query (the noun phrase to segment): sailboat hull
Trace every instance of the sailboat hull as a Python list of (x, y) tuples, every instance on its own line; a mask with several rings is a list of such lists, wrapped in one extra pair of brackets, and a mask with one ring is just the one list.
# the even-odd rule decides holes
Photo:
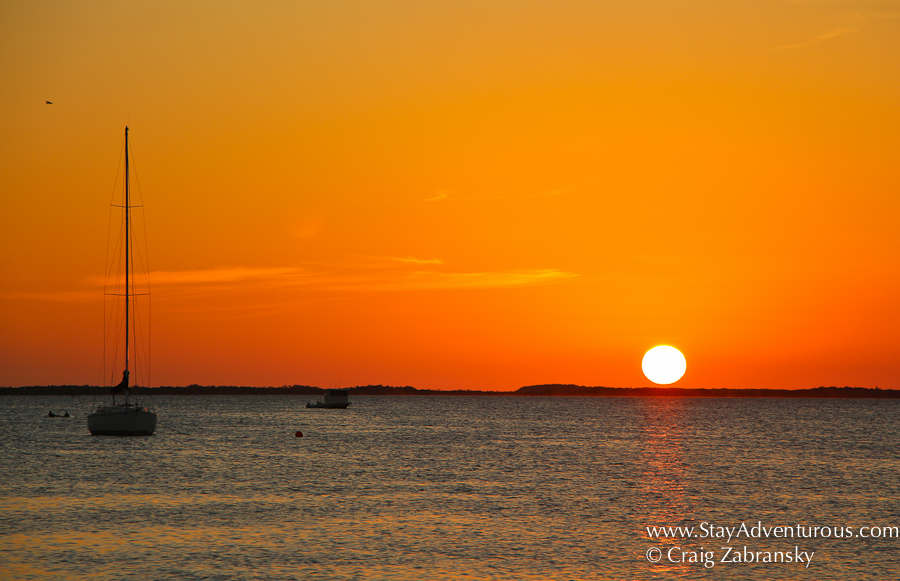
[(88, 429), (92, 435), (141, 436), (153, 435), (157, 421), (157, 414), (144, 408), (131, 405), (102, 406), (94, 412), (88, 415)]

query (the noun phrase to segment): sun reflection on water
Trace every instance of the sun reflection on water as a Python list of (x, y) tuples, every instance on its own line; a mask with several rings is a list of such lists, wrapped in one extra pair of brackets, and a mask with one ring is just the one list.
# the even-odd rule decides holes
[[(648, 538), (646, 526), (674, 526), (686, 521), (693, 511), (693, 505), (686, 493), (685, 461), (683, 446), (685, 415), (684, 399), (676, 398), (642, 398), (639, 403), (641, 419), (640, 443), (641, 447), (641, 467), (637, 516), (642, 527), (638, 532), (647, 542), (645, 549), (654, 546), (662, 550), (664, 557), (657, 563), (650, 566), (655, 573), (663, 574), (668, 578), (680, 578), (696, 571), (696, 567), (680, 562), (672, 563), (664, 556), (669, 548), (687, 546), (681, 539)], [(644, 552), (639, 557), (646, 558)]]

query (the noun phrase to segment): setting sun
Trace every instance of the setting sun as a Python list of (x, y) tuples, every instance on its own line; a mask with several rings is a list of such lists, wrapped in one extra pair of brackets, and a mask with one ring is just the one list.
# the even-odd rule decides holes
[(671, 384), (679, 380), (684, 374), (686, 370), (686, 360), (682, 353), (674, 347), (664, 345), (660, 345), (649, 350), (644, 356), (642, 362), (642, 369), (646, 377), (656, 384)]

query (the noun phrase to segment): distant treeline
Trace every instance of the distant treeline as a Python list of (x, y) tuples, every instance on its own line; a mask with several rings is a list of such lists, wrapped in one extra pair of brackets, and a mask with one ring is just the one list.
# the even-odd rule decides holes
[[(900, 398), (900, 390), (886, 390), (858, 387), (821, 387), (809, 389), (786, 390), (782, 389), (692, 389), (647, 387), (631, 388), (589, 387), (576, 385), (548, 384), (522, 387), (515, 391), (430, 390), (404, 386), (367, 385), (346, 388), (351, 395), (478, 396), (502, 396), (506, 397), (525, 396), (632, 397), (760, 397), (793, 398), (842, 398), (889, 399)], [(130, 393), (137, 395), (293, 395), (316, 396), (323, 395), (326, 390), (318, 387), (299, 385), (275, 387), (205, 386), (193, 384), (185, 387), (164, 386), (152, 388), (131, 386)], [(0, 395), (73, 395), (106, 395), (110, 393), (110, 387), (62, 385), (57, 386), (0, 387)]]
[(814, 398), (866, 398), (891, 399), (900, 398), (900, 390), (884, 390), (877, 388), (849, 387), (837, 387), (833, 386), (791, 390), (781, 389), (692, 389), (649, 387), (630, 388), (590, 387), (574, 385), (549, 384), (523, 387), (511, 393), (522, 396), (561, 396), (628, 397), (737, 397)]

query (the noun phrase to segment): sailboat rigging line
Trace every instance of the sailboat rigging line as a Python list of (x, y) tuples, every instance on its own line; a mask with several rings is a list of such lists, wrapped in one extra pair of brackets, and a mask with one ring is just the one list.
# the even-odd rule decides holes
[[(121, 257), (124, 250), (122, 242), (125, 238), (125, 221), (119, 222), (118, 234), (115, 245), (110, 253), (110, 241), (112, 237), (113, 207), (118, 205), (110, 203), (109, 216), (109, 226), (107, 230), (106, 275), (104, 282), (104, 294), (115, 295), (120, 293), (108, 292), (112, 284), (114, 290), (122, 290), (122, 262)], [(103, 314), (105, 331), (103, 339), (103, 357), (104, 377), (108, 356), (108, 344), (110, 332), (115, 337), (120, 337), (122, 320), (119, 315), (120, 304), (114, 301), (111, 305), (111, 318), (106, 328), (106, 305), (104, 300)], [(110, 368), (110, 385), (116, 385), (114, 362), (118, 360), (119, 350), (119, 341), (113, 340), (112, 364)], [(117, 172), (114, 190), (118, 189), (118, 174)], [(123, 165), (120, 160), (119, 171)], [(117, 270), (114, 277), (112, 269)], [(114, 202), (115, 196), (115, 190), (112, 197)]]
[(102, 356), (97, 386), (104, 386), (105, 368), (106, 338), (106, 311), (104, 303), (103, 310), (103, 356)]
[[(147, 323), (148, 327), (146, 337), (144, 333), (135, 333), (133, 351), (135, 358), (135, 365), (136, 379), (139, 379), (138, 366), (142, 364), (141, 370), (145, 373), (144, 382), (148, 388), (151, 384), (150, 377), (151, 348), (149, 342), (152, 337), (149, 327), (152, 318), (150, 314), (151, 299), (149, 273), (150, 273), (147, 237), (146, 214), (140, 211), (141, 226), (144, 242), (143, 246), (135, 243), (134, 216), (130, 222), (131, 234), (132, 267), (136, 257), (141, 269), (132, 269), (131, 296), (147, 296)], [(131, 209), (144, 207), (139, 175), (137, 168), (136, 157), (131, 146), (129, 144), (130, 174), (135, 187), (139, 204), (132, 204), (133, 194), (127, 202)], [(136, 293), (137, 280), (135, 275), (138, 271), (143, 273), (143, 285), (147, 288), (147, 293)], [(137, 300), (132, 302), (132, 314), (136, 332), (141, 322), (137, 308)]]
[(143, 331), (143, 318), (135, 300), (132, 304), (133, 336), (134, 343), (132, 349), (134, 360), (134, 370), (135, 386), (144, 385), (149, 380), (149, 348), (144, 339), (145, 335)]
[[(106, 252), (107, 263), (105, 270), (106, 277), (104, 283), (104, 292), (108, 287), (110, 276), (110, 270), (113, 263), (110, 259), (110, 246), (111, 236), (112, 216), (115, 198), (118, 190), (118, 180), (122, 165), (121, 161), (126, 154), (125, 149), (125, 144), (123, 143), (122, 149), (119, 157), (119, 161), (110, 199), (110, 205), (108, 225), (107, 247)], [(118, 243), (119, 238), (117, 238), (117, 247)]]
[[(104, 297), (103, 312), (104, 310), (103, 329), (103, 356), (101, 366), (101, 373), (102, 381), (98, 384), (106, 387), (106, 366), (108, 354), (108, 339), (111, 331), (116, 320), (116, 317), (112, 317), (108, 322), (106, 317), (107, 311), (106, 299)], [(113, 210), (110, 206), (108, 222), (108, 231), (106, 255), (106, 263), (104, 271), (104, 295), (109, 294), (110, 282), (112, 279), (112, 269), (115, 262), (111, 258), (111, 254), (110, 250), (112, 237), (111, 235), (113, 219)], [(115, 248), (118, 249), (118, 236)], [(113, 254), (118, 254), (114, 249)]]
[[(129, 210), (130, 202), (129, 156), (128, 137), (128, 128), (126, 125), (125, 134), (125, 147), (126, 151), (125, 162), (125, 247), (125, 286), (126, 290), (125, 303), (125, 347), (124, 351), (125, 359), (125, 366), (123, 382), (125, 395), (125, 402), (127, 405), (129, 393), (128, 388), (129, 362), (129, 317), (130, 299), (128, 295), (130, 290), (129, 283), (130, 270), (129, 259), (131, 247), (130, 234), (130, 214)], [(113, 394), (113, 403), (115, 403), (115, 394)]]
[[(146, 214), (141, 211), (141, 225), (144, 241), (143, 248), (138, 247), (138, 256), (141, 263), (148, 295), (150, 292), (150, 284), (149, 275), (150, 271), (149, 258), (149, 245), (147, 241)], [(131, 162), (133, 178), (135, 183), (137, 196), (139, 199), (140, 203), (136, 205), (132, 205), (133, 208), (143, 208), (143, 195), (140, 183), (140, 177), (137, 168), (136, 156), (133, 151), (130, 151)]]
[(104, 269), (104, 290), (103, 313), (103, 346), (101, 363), (100, 368), (100, 377), (98, 381), (98, 386), (105, 386), (106, 366), (108, 329), (106, 315), (106, 301), (105, 296), (107, 293), (109, 285), (109, 274), (110, 262), (109, 260), (112, 216), (112, 208), (110, 208), (109, 213), (107, 242), (106, 253), (106, 258), (107, 262)]
[(152, 349), (151, 343), (152, 337), (151, 327), (152, 323), (152, 302), (149, 297), (147, 303), (148, 303), (147, 340), (146, 366), (147, 372), (146, 384), (147, 388), (152, 387), (151, 375)]

